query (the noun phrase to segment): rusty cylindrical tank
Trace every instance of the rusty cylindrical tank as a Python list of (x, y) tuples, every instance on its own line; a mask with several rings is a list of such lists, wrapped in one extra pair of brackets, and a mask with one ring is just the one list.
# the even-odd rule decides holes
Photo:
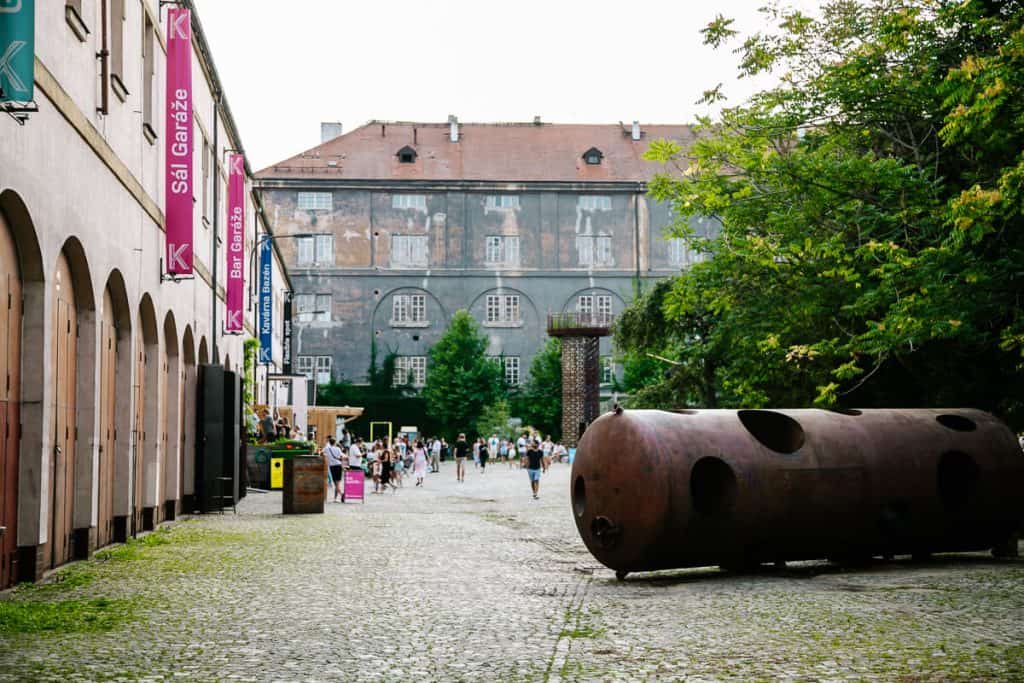
[(1010, 430), (992, 415), (978, 410), (911, 409), (832, 412), (820, 410), (737, 410), (623, 411), (604, 414), (589, 427), (579, 444), (571, 475), (571, 508), (579, 533), (592, 554), (621, 577), (629, 572), (712, 565), (743, 567), (763, 562), (827, 558), (831, 559), (989, 549), (1012, 537), (1024, 517), (1024, 454)]

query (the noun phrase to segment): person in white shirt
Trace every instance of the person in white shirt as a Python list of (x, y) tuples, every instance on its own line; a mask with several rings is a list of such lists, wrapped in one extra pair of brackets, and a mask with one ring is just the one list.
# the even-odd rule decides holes
[(440, 460), (442, 445), (440, 439), (434, 438), (431, 449), (431, 472), (439, 472), (440, 468)]
[(551, 462), (554, 446), (550, 436), (548, 435), (541, 446), (543, 454), (543, 471), (546, 473)]
[(336, 445), (336, 439), (332, 436), (328, 438), (328, 444), (324, 447), (323, 452), (328, 461), (330, 475), (334, 485), (334, 502), (340, 502), (343, 494), (342, 486), (343, 478), (343, 450)]
[(488, 442), (490, 457), (496, 458), (500, 460), (499, 445), (499, 440), (496, 434), (492, 434)]
[(358, 439), (353, 442), (349, 449), (348, 459), (349, 469), (358, 469), (362, 468), (362, 462), (363, 452), (360, 447), (363, 443), (362, 439)]

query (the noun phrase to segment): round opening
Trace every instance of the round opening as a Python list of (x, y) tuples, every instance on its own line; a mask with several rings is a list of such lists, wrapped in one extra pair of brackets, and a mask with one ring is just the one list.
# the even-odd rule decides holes
[(738, 415), (739, 419), (750, 434), (765, 447), (777, 452), (785, 454), (793, 453), (801, 448), (805, 439), (804, 431), (798, 422), (789, 416), (777, 412), (764, 410), (739, 410)]
[(977, 427), (976, 423), (968, 418), (959, 415), (951, 414), (941, 414), (936, 417), (937, 421), (944, 426), (952, 430), (962, 432), (971, 432), (975, 431)]
[(736, 496), (737, 484), (735, 475), (731, 467), (718, 457), (708, 457), (700, 458), (691, 471), (690, 486), (690, 492), (694, 508), (699, 514), (708, 515), (721, 515), (729, 512), (734, 505)]
[(380, 291), (379, 289), (375, 289), (373, 293), (374, 293), (375, 296), (379, 296), (380, 295)]
[(374, 233), (374, 237), (379, 237), (380, 234), (379, 231), (375, 231)]
[(578, 475), (573, 486), (572, 497), (573, 509), (577, 517), (582, 517), (585, 509), (585, 484), (582, 475)]
[(951, 451), (945, 453), (940, 457), (937, 475), (938, 494), (944, 508), (950, 511), (959, 510), (967, 503), (975, 490), (979, 479), (980, 469), (971, 456), (961, 451)]

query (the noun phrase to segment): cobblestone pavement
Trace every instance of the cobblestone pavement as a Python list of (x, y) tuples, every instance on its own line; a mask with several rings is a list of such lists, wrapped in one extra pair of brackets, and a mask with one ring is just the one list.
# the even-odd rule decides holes
[(189, 519), (56, 574), (54, 587), (18, 589), (0, 598), (15, 601), (108, 598), (131, 613), (111, 629), (84, 629), (68, 633), (0, 633), (0, 680), (507, 681), (623, 680), (627, 681), (712, 680), (876, 681), (1024, 680), (1024, 561), (996, 561), (980, 554), (944, 557), (923, 565), (897, 561), (851, 572), (807, 562), (781, 572), (744, 576), (708, 569), (639, 575), (622, 584), (590, 557), (576, 535), (568, 503), (568, 466), (556, 464), (543, 480), (540, 501), (532, 501), (525, 472), (493, 464), (484, 477), (470, 468), (465, 484), (455, 483), (453, 465), (447, 464), (420, 489), (407, 484), (395, 494), (369, 495), (366, 503), (329, 504), (325, 515), (281, 517), (279, 494), (251, 494), (234, 514)]

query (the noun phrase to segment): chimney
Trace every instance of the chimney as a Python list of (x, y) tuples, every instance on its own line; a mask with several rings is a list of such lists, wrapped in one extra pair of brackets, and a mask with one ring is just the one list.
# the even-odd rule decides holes
[(449, 115), (448, 120), (450, 128), (450, 142), (459, 142), (459, 126), (457, 117), (454, 115)]
[(325, 143), (338, 137), (343, 134), (342, 122), (321, 122), (321, 143)]
[(641, 130), (639, 121), (634, 120), (632, 124), (632, 140), (637, 141), (641, 140)]
[(541, 116), (540, 117), (539, 115), (534, 117), (533, 121), (533, 125), (538, 126), (542, 125)]

